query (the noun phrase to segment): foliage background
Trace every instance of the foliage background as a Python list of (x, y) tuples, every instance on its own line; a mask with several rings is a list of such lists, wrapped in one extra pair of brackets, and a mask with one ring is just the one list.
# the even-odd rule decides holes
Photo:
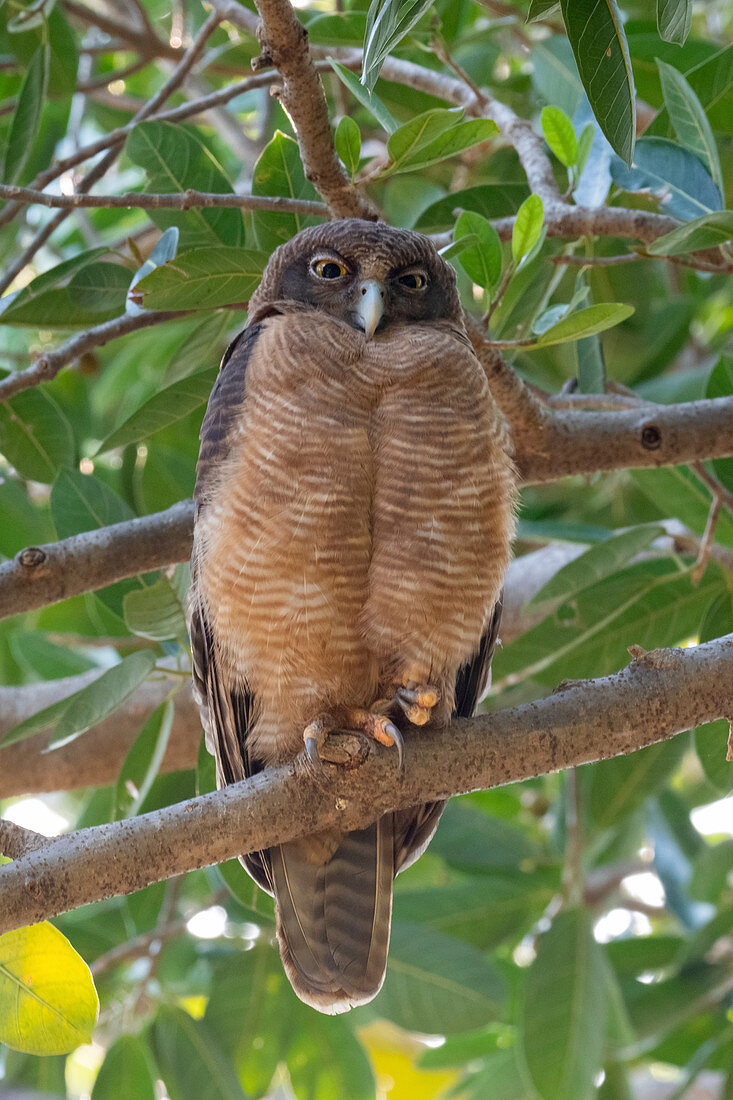
[[(54, 922), (94, 971), (102, 1009), (92, 1042), (45, 1057), (3, 1047), (2, 1084), (75, 1097), (204, 1097), (393, 1098), (733, 1096), (733, 830), (729, 810), (707, 811), (731, 790), (731, 765), (725, 762), (726, 723), (719, 722), (633, 755), (454, 800), (429, 851), (396, 885), (393, 937), (386, 987), (372, 1004), (340, 1018), (321, 1018), (298, 1003), (284, 978), (273, 942), (272, 906), (233, 862), (64, 915)], [(12, 372), (74, 333), (144, 308), (192, 311), (85, 351), (74, 368), (0, 406), (0, 552), (4, 554), (165, 508), (191, 495), (201, 418), (222, 350), (244, 321), (243, 306), (271, 249), (314, 218), (288, 212), (193, 207), (182, 210), (77, 209), (57, 226), (12, 279), (0, 304), (0, 366)], [(344, 166), (370, 175), (369, 193), (387, 221), (435, 234), (476, 235), (453, 256), (467, 308), (491, 311), (491, 336), (509, 342), (540, 334), (567, 313), (603, 303), (630, 303), (636, 312), (601, 336), (532, 349), (512, 345), (506, 353), (523, 378), (554, 394), (573, 378), (583, 394), (602, 393), (607, 378), (650, 401), (669, 403), (733, 394), (730, 278), (651, 256), (617, 266), (597, 262), (630, 250), (627, 240), (541, 238), (516, 272), (484, 221), (513, 215), (531, 192), (514, 149), (482, 130), (464, 147), (451, 120), (453, 157), (405, 159), (401, 171), (386, 171), (382, 106), (401, 125), (446, 103), (411, 85), (378, 79), (370, 107), (333, 73), (324, 78), (331, 113)], [(730, 175), (733, 123), (731, 13), (725, 4), (626, 2), (622, 11), (646, 144), (632, 172), (613, 156), (593, 121), (558, 9), (546, 3), (510, 3), (437, 0), (393, 49), (397, 56), (484, 86), (550, 138), (558, 184), (578, 183), (578, 139), (589, 124), (594, 141), (579, 185), (584, 203), (665, 210), (684, 222), (725, 205), (714, 185)], [(685, 644), (733, 632), (731, 585), (733, 459), (698, 468), (628, 470), (524, 488), (516, 554), (558, 543), (579, 553), (536, 604), (535, 624), (497, 653), (491, 708), (542, 696), (562, 679), (604, 675), (624, 666), (627, 647)], [(52, 161), (121, 126), (158, 90), (207, 14), (195, 0), (22, 4), (0, 4), (0, 136), (5, 182), (29, 185)], [(172, 696), (186, 680), (185, 565), (125, 582), (0, 622), (0, 673), (4, 685), (31, 685), (101, 667), (118, 671), (84, 713), (55, 728), (60, 742), (114, 707), (147, 676), (168, 675)], [(314, 200), (286, 114), (264, 85), (184, 123), (141, 121), (94, 193), (228, 191)], [(5, 816), (43, 829), (50, 809), (71, 829), (153, 809), (213, 788), (213, 767), (203, 751), (196, 770), (156, 775), (173, 715), (164, 703), (143, 725), (117, 784), (1, 805)], [(258, 45), (226, 23), (210, 36), (202, 61), (170, 98), (169, 108), (246, 76)], [(323, 1), (298, 7), (313, 44), (331, 48), (363, 45), (368, 3)], [(56, 213), (32, 204), (1, 226), (0, 250), (7, 271)], [(700, 539), (715, 492), (723, 504), (701, 578), (658, 524), (676, 520)], [(129, 285), (155, 246), (143, 297), (130, 301)], [(71, 195), (81, 176), (72, 168), (50, 190)], [(0, 1016), (29, 999), (11, 983)], [(584, 268), (554, 261), (572, 255), (586, 259)], [(693, 88), (711, 138), (685, 89)]]

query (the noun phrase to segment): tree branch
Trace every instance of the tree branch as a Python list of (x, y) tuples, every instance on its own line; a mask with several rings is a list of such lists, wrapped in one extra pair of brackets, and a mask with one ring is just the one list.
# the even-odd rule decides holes
[(81, 193), (69, 195), (57, 195), (18, 186), (0, 184), (0, 198), (26, 204), (36, 204), (54, 208), (74, 209), (81, 208), (134, 208), (147, 209), (168, 208), (186, 210), (196, 207), (215, 207), (236, 208), (245, 210), (258, 209), (290, 212), (306, 216), (328, 216), (328, 208), (325, 203), (274, 196), (261, 196), (221, 193), (208, 193), (189, 189), (183, 192), (161, 194), (130, 192), (120, 195), (92, 195)]
[(406, 740), (404, 775), (399, 772), (392, 753), (369, 746), (365, 761), (354, 769), (327, 767), (325, 777), (314, 777), (304, 766), (302, 758), (224, 789), (135, 818), (71, 833), (0, 868), (0, 931), (10, 930), (116, 894), (134, 892), (155, 881), (331, 827), (347, 831), (363, 827), (385, 812), (472, 790), (489, 788), (630, 751), (671, 737), (684, 730), (733, 713), (733, 634), (693, 648), (660, 650), (645, 654), (614, 676), (571, 684), (544, 699), (489, 715), (452, 721), (448, 738), (444, 729), (426, 727)]
[(13, 373), (0, 380), (0, 402), (8, 399), (18, 393), (54, 378), (64, 366), (76, 359), (91, 348), (104, 345), (110, 341), (140, 329), (178, 319), (187, 315), (189, 311), (162, 311), (125, 315), (79, 333), (57, 348), (40, 356), (30, 367)]
[[(307, 32), (296, 16), (288, 0), (255, 0), (262, 22), (256, 31), (262, 54), (252, 63), (255, 71), (274, 64), (283, 81), (282, 88), (276, 93), (292, 124), (297, 139), (306, 176), (321, 194), (335, 217), (349, 217), (376, 218), (376, 211), (370, 201), (358, 191), (345, 173), (335, 152), (326, 98), (308, 46)], [(242, 25), (240, 18), (244, 10), (235, 0), (210, 0), (218, 16)], [(251, 13), (245, 13), (250, 17), (246, 29), (252, 34)]]
[[(524, 484), (547, 483), (566, 476), (633, 467), (653, 467), (733, 455), (733, 397), (666, 406), (644, 405), (616, 411), (549, 410), (536, 403), (541, 411), (533, 421), (524, 421), (515, 437), (515, 458)], [(168, 510), (37, 547), (28, 547), (0, 566), (0, 618), (23, 612), (176, 562), (187, 561), (191, 550), (193, 509), (191, 501), (183, 501)], [(518, 418), (500, 400), (501, 407), (516, 429)], [(19, 376), (9, 375), (5, 384)]]

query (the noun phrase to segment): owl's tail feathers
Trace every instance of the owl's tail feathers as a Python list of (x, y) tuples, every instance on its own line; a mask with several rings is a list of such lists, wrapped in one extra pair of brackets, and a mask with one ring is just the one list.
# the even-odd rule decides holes
[(336, 1014), (373, 999), (383, 984), (389, 944), (394, 870), (394, 818), (390, 813), (368, 828), (339, 836), (331, 855), (315, 837), (269, 849), (270, 869), (277, 907), (277, 931), (283, 965), (298, 998), (323, 1013)]

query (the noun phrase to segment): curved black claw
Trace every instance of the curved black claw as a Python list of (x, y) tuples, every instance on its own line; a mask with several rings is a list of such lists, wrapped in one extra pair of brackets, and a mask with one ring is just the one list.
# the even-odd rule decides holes
[(401, 776), (404, 776), (404, 741), (402, 735), (396, 725), (390, 721), (384, 724), (384, 730), (392, 739), (397, 752), (398, 760), (398, 765)]
[(318, 741), (316, 737), (306, 737), (304, 740), (306, 755), (310, 764), (318, 775), (324, 775), (325, 773), (318, 746)]

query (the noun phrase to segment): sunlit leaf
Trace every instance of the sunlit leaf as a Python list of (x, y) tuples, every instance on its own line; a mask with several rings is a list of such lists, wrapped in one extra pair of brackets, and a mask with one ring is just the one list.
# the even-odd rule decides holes
[(600, 303), (575, 312), (564, 318), (549, 328), (534, 342), (534, 346), (541, 347), (576, 340), (611, 328), (625, 320), (634, 313), (634, 306), (618, 303)]
[(387, 148), (390, 160), (383, 174), (387, 175), (424, 168), (498, 134), (498, 128), (491, 119), (474, 119), (462, 121), (464, 110), (460, 108), (436, 108), (413, 118), (390, 135)]
[(124, 596), (123, 607), (125, 622), (131, 632), (145, 638), (158, 641), (176, 638), (185, 638), (186, 627), (184, 610), (177, 592), (167, 577), (162, 577), (152, 585), (134, 589)]
[(0, 935), (0, 1040), (12, 1049), (36, 1055), (49, 1055), (69, 1052), (81, 1044), (90, 1042), (97, 1018), (99, 1003), (89, 968), (64, 936), (50, 923), (44, 922)]
[(363, 53), (361, 82), (371, 93), (376, 82), (384, 60), (417, 23), (432, 5), (432, 0), (371, 0), (368, 12)]
[(515, 263), (519, 263), (524, 258), (529, 255), (539, 240), (542, 228), (544, 214), (542, 201), (538, 195), (532, 193), (522, 204), (517, 212), (516, 218), (512, 233), (512, 255)]
[(486, 218), (480, 214), (465, 210), (457, 220), (454, 233), (457, 243), (468, 234), (475, 236), (476, 244), (461, 250), (459, 257), (461, 265), (475, 284), (487, 289), (494, 289), (498, 284), (501, 276), (502, 260), (502, 249), (498, 234)]
[(541, 123), (544, 137), (549, 147), (565, 167), (570, 168), (576, 163), (578, 156), (578, 141), (576, 137), (572, 122), (560, 108), (546, 105), (541, 112)]
[(358, 125), (350, 116), (344, 116), (340, 121), (335, 131), (334, 140), (336, 151), (352, 177), (353, 177), (358, 169), (361, 149), (361, 137)]

